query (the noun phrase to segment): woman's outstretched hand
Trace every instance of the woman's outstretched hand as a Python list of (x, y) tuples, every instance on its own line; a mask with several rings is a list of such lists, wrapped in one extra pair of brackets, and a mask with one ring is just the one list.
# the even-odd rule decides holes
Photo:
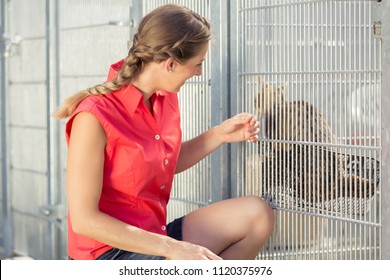
[(233, 117), (228, 119), (221, 123), (218, 127), (223, 138), (225, 143), (228, 143), (246, 141), (254, 142), (258, 141), (258, 135), (260, 131), (260, 125), (255, 115), (247, 113), (240, 113)]

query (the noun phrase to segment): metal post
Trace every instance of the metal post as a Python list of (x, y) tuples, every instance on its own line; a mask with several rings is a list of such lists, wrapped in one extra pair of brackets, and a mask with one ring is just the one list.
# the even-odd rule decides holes
[(381, 259), (390, 259), (390, 190), (388, 187), (390, 183), (390, 171), (389, 167), (390, 161), (390, 141), (389, 137), (390, 133), (390, 124), (387, 120), (390, 118), (390, 113), (388, 109), (390, 106), (390, 96), (387, 91), (390, 87), (390, 32), (388, 27), (390, 26), (390, 20), (388, 16), (390, 12), (390, 5), (389, 1), (383, 1), (375, 5), (374, 11), (376, 14), (374, 18), (380, 22), (382, 26), (387, 27), (381, 29), (382, 51), (382, 78), (381, 93), (382, 91), (381, 104), (382, 108), (381, 109), (381, 140), (382, 154), (381, 175), (382, 195), (380, 211), (382, 228), (381, 233), (381, 239), (382, 243), (381, 250)]
[[(226, 44), (228, 45), (230, 61), (229, 66), (228, 80), (230, 100), (226, 108), (229, 108), (232, 115), (239, 113), (237, 108), (242, 108), (240, 101), (241, 99), (235, 95), (239, 90), (239, 78), (237, 73), (239, 72), (239, 48), (238, 44), (241, 42), (241, 38), (242, 34), (237, 33), (238, 31), (239, 20), (237, 8), (238, 6), (238, 0), (229, 1), (229, 9), (227, 12), (229, 15), (229, 19), (228, 21), (234, 23), (229, 26), (229, 38)], [(239, 184), (238, 173), (240, 161), (237, 154), (241, 151), (242, 144), (233, 144), (230, 148), (230, 180), (232, 187), (232, 196), (238, 196), (237, 185)]]
[[(211, 104), (212, 108), (211, 115), (211, 126), (217, 125), (224, 120), (231, 117), (229, 108), (230, 100), (230, 86), (229, 79), (230, 73), (229, 36), (229, 21), (230, 1), (210, 1), (210, 19), (212, 28), (213, 38), (211, 42), (210, 50), (217, 63), (211, 63)], [(230, 160), (230, 145), (224, 145), (211, 154), (210, 169), (212, 190), (211, 197), (212, 202), (217, 201), (231, 197)]]
[[(51, 159), (51, 128), (50, 109), (52, 108), (50, 105), (51, 78), (51, 72), (50, 74), (51, 66), (51, 32), (50, 34), (51, 26), (51, 9), (50, 0), (46, 0), (46, 22), (45, 20), (46, 36), (46, 111), (47, 109), (46, 116), (47, 114), (46, 123), (47, 153), (47, 205), (51, 206), (53, 203), (52, 195), (51, 168), (52, 164)], [(45, 244), (45, 254), (47, 258), (52, 258), (53, 238), (53, 231), (52, 227), (49, 222), (46, 229)]]
[[(12, 232), (12, 226), (10, 214), (11, 212), (11, 208), (9, 196), (7, 178), (8, 172), (7, 149), (7, 102), (6, 90), (7, 90), (6, 70), (5, 51), (6, 53), (4, 38), (0, 38), (0, 63), (1, 71), (0, 69), (1, 77), (1, 126), (1, 146), (2, 162), (1, 166), (2, 180), (1, 184), (2, 192), (2, 204), (3, 226), (3, 236), (4, 256), (9, 258), (12, 254), (12, 247), (13, 243)], [(0, 15), (1, 19), (0, 30), (0, 36), (4, 36), (5, 32), (6, 0), (0, 0)]]
[[(52, 127), (52, 150), (53, 158), (52, 156), (53, 166), (47, 168), (53, 168), (53, 172), (51, 178), (53, 188), (54, 186), (55, 196), (54, 194), (56, 206), (62, 206), (57, 208), (58, 219), (61, 219), (60, 228), (55, 230), (59, 233), (55, 235), (55, 248), (54, 259), (61, 259), (68, 255), (66, 248), (64, 252), (61, 240), (66, 237), (65, 229), (66, 219), (65, 211), (60, 213), (59, 209), (65, 209), (65, 202), (63, 194), (62, 181), (63, 183), (62, 168), (62, 164), (60, 154), (62, 129), (61, 128), (60, 121), (52, 119), (51, 125)], [(54, 37), (53, 48), (54, 48), (53, 67), (54, 76), (52, 89), (55, 91), (50, 104), (52, 104), (51, 110), (48, 114), (48, 119), (51, 119), (51, 112), (59, 105), (60, 99), (60, 45), (60, 23), (59, 0), (54, 0), (53, 9), (54, 16), (53, 20), (54, 28), (53, 27), (54, 32), (53, 37)]]

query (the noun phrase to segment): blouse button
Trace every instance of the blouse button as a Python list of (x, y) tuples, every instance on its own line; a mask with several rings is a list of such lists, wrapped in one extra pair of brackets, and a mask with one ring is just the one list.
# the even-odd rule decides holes
[(160, 135), (156, 134), (158, 135), (155, 135), (155, 140), (160, 140)]
[(161, 228), (164, 232), (166, 230), (166, 226), (162, 226)]
[(169, 161), (170, 160), (166, 159), (164, 161), (164, 165), (168, 165)]
[(160, 188), (161, 190), (165, 189), (165, 185), (161, 185)]

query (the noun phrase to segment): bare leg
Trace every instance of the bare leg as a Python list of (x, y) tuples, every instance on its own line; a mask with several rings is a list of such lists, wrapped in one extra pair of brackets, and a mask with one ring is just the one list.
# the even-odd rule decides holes
[(273, 230), (274, 224), (274, 214), (267, 202), (258, 197), (249, 196), (224, 200), (201, 208), (189, 214), (184, 218), (183, 225), (183, 240), (206, 247), (224, 259), (254, 259), (259, 252), (263, 244), (267, 241)]

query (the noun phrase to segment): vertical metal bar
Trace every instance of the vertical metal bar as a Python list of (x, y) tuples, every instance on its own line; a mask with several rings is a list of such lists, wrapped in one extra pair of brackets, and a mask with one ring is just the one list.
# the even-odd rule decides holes
[[(372, 145), (377, 148), (380, 141), (379, 135), (381, 127), (381, 117), (381, 108), (377, 109), (377, 104), (381, 104), (378, 98), (379, 89), (378, 80), (378, 73), (374, 73), (371, 75), (373, 84), (373, 106), (372, 110), (373, 114), (372, 118), (373, 128), (373, 138)], [(381, 223), (380, 211), (381, 205), (380, 198), (379, 196), (379, 206), (377, 202), (377, 195), (375, 189), (374, 197), (370, 198), (369, 205), (369, 214), (367, 218), (369, 221), (373, 221), (376, 223)], [(379, 230), (375, 227), (370, 234), (370, 242), (372, 239), (373, 247), (373, 259), (378, 259), (381, 255), (381, 249), (380, 234), (376, 234), (381, 231)], [(378, 69), (376, 57), (376, 41), (378, 40), (373, 40), (369, 45), (369, 53), (373, 55), (369, 55), (369, 66), (373, 69)], [(374, 17), (374, 13), (376, 5), (369, 5), (369, 16), (368, 23), (371, 27)], [(370, 156), (375, 160), (380, 160), (380, 157), (376, 151), (374, 155), (370, 151)], [(378, 175), (375, 172), (370, 179), (376, 182), (376, 180)], [(370, 31), (373, 32), (372, 28)], [(381, 184), (379, 184), (380, 189)], [(380, 207), (377, 208), (376, 205)], [(379, 208), (379, 211), (376, 210)], [(379, 98), (381, 97), (379, 94)], [(375, 207), (371, 206), (374, 205)]]
[[(317, 20), (315, 27), (316, 40), (315, 42), (318, 49), (317, 53), (317, 57), (322, 59), (317, 59), (316, 68), (319, 73), (318, 78), (318, 93), (321, 100), (324, 100), (325, 91), (324, 90), (325, 85), (323, 69), (324, 48), (321, 44), (324, 40), (324, 30), (322, 26), (323, 18), (322, 16), (323, 12), (322, 4), (317, 2), (316, 3), (316, 9), (315, 16)], [(319, 245), (322, 250), (322, 259), (329, 259), (329, 227), (321, 227), (321, 235), (319, 238)], [(324, 191), (326, 194), (326, 196), (329, 200), (328, 184), (329, 186), (328, 175), (325, 181)], [(328, 209), (330, 208), (325, 208), (325, 205), (322, 205), (322, 210), (324, 214), (328, 214)], [(322, 224), (324, 224), (324, 221), (328, 221), (326, 219), (322, 219)], [(326, 161), (327, 166), (330, 164)], [(329, 170), (331, 178), (332, 174)]]
[[(281, 71), (284, 76), (284, 88), (282, 91), (284, 96), (286, 96), (286, 77), (288, 84), (290, 77), (287, 73), (288, 69), (291, 69), (291, 57), (290, 53), (291, 49), (288, 44), (288, 42), (291, 42), (291, 13), (287, 12), (288, 7), (283, 7), (282, 21), (283, 23), (283, 38), (284, 38), (282, 51), (283, 55), (283, 60)], [(290, 238), (289, 239), (291, 243), (289, 247), (289, 258), (291, 258), (294, 253), (295, 247), (299, 247), (296, 244), (297, 235), (296, 218), (295, 220), (296, 215), (293, 213), (288, 213), (286, 224), (288, 224), (290, 228), (288, 230), (290, 234)], [(283, 162), (285, 162), (287, 167), (285, 172), (285, 176), (282, 191), (284, 194), (288, 194), (288, 190), (291, 185), (291, 175), (289, 171), (291, 162), (289, 157), (285, 154), (284, 156)], [(286, 126), (286, 112), (287, 108), (284, 105), (283, 112), (283, 116), (282, 120), (283, 126)], [(286, 209), (291, 209), (293, 206), (291, 200), (287, 198), (286, 205)], [(285, 137), (285, 139), (289, 139), (288, 132), (285, 128), (283, 137)]]
[[(55, 108), (59, 105), (60, 97), (60, 23), (59, 0), (55, 0), (53, 12), (54, 12), (54, 58), (54, 75), (55, 83), (53, 87), (55, 91), (54, 102), (52, 102)], [(54, 128), (53, 135), (54, 139), (53, 144), (53, 148), (56, 152), (54, 161), (55, 163), (54, 170), (55, 176), (52, 176), (53, 185), (59, 187), (63, 186), (62, 182), (64, 182), (63, 178), (62, 167), (62, 162), (59, 155), (60, 148), (62, 147), (61, 142), (62, 142), (61, 138), (62, 132), (60, 121), (56, 121), (54, 120), (52, 124)], [(56, 256), (54, 256), (55, 259), (59, 259), (64, 258), (67, 254), (67, 249), (63, 248), (61, 240), (62, 238), (66, 238), (65, 227), (66, 226), (62, 227), (58, 237), (56, 241)], [(56, 188), (55, 201), (55, 205), (63, 206), (67, 203), (63, 196), (64, 188)], [(64, 219), (61, 224), (64, 225), (66, 224), (65, 215), (64, 211), (59, 218)]]
[[(228, 10), (231, 21), (237, 23), (231, 25), (230, 28), (231, 38), (229, 46), (231, 59), (230, 81), (231, 81), (229, 85), (231, 92), (240, 92), (243, 87), (243, 82), (244, 76), (240, 75), (245, 71), (242, 67), (242, 61), (245, 60), (247, 51), (245, 47), (246, 38), (245, 33), (245, 26), (243, 12), (241, 9), (241, 3), (230, 4), (230, 10)], [(232, 149), (233, 157), (230, 158), (234, 161), (234, 157), (237, 157), (236, 162), (231, 162), (231, 173), (235, 175), (232, 177), (232, 184), (238, 187), (239, 169), (237, 162), (244, 162), (242, 157), (240, 158), (238, 151), (243, 148), (241, 144), (240, 147), (236, 147), (236, 149)], [(236, 114), (242, 104), (242, 96), (237, 96), (231, 98), (230, 108), (231, 114)], [(238, 189), (235, 194), (231, 195), (238, 195)], [(249, 175), (244, 179), (241, 181), (245, 181)], [(237, 33), (237, 36), (233, 35)]]
[[(369, 89), (369, 93), (368, 97), (369, 101), (369, 105), (368, 124), (367, 122), (368, 129), (367, 133), (370, 137), (369, 142), (368, 140), (370, 146), (375, 146), (375, 141), (376, 135), (375, 130), (370, 124), (376, 124), (376, 120), (371, 112), (375, 112), (376, 108), (376, 99), (374, 96), (377, 92), (373, 89), (376, 87), (375, 82), (375, 74), (369, 72), (368, 76), (370, 81), (368, 85)], [(372, 63), (371, 57), (372, 51), (372, 43), (370, 40), (370, 31), (372, 31), (371, 27), (372, 15), (371, 4), (367, 4), (365, 7), (364, 21), (365, 31), (365, 40), (368, 45), (366, 51), (368, 54), (365, 59), (366, 63), (365, 69), (374, 69)], [(364, 225), (362, 234), (364, 234), (364, 244), (368, 244), (369, 248), (368, 257), (366, 251), (364, 255), (364, 259), (375, 259), (376, 253), (376, 248), (375, 235), (373, 235), (375, 228), (370, 229), (370, 228)], [(364, 203), (363, 210), (366, 214), (363, 218), (364, 221), (368, 221), (372, 220), (372, 212), (370, 209), (371, 198), (370, 194), (364, 191)], [(373, 157), (371, 151), (369, 151), (367, 156), (365, 152), (365, 158), (376, 159), (376, 156)], [(368, 177), (369, 182), (372, 182), (374, 180), (373, 176), (374, 175), (370, 173)]]
[[(5, 45), (2, 37), (0, 40), (0, 57), (1, 61), (0, 63), (1, 71), (0, 69), (1, 77), (1, 138), (1, 151), (2, 159), (1, 166), (2, 180), (1, 184), (2, 190), (2, 202), (3, 228), (2, 226), (3, 234), (4, 257), (9, 257), (12, 255), (13, 239), (13, 231), (11, 217), (11, 206), (9, 197), (10, 197), (8, 186), (8, 162), (7, 141), (8, 137), (7, 122), (7, 77), (6, 72)], [(5, 19), (6, 15), (7, 1), (3, 0), (0, 0), (0, 8), (1, 10), (0, 15), (1, 19), (0, 28), (0, 37), (5, 34), (6, 26), (5, 28), (6, 21)]]
[[(354, 4), (353, 23), (353, 39), (355, 40), (353, 44), (354, 48), (354, 67), (351, 69), (354, 70), (354, 75), (355, 87), (356, 89), (356, 81), (358, 78), (355, 73), (359, 68), (360, 60), (357, 60), (357, 56), (361, 54), (359, 53), (360, 33), (360, 26), (358, 26), (360, 16), (358, 7)], [(351, 176), (347, 183), (346, 181), (344, 187), (349, 190), (349, 196), (345, 195), (343, 198), (343, 201), (345, 212), (344, 214), (350, 216), (347, 218), (352, 218), (353, 213), (352, 204), (352, 185), (354, 182), (354, 180)], [(353, 225), (350, 223), (344, 223), (345, 231), (345, 253), (346, 259), (352, 259), (352, 231)], [(353, 129), (351, 126), (351, 133), (345, 136), (347, 140), (351, 135), (358, 135), (357, 129), (358, 125), (355, 117), (354, 125)], [(352, 149), (345, 149), (345, 155), (351, 155)], [(346, 161), (341, 168), (345, 171), (346, 165)], [(353, 88), (350, 88), (350, 93), (353, 93)], [(353, 102), (350, 107), (353, 108)], [(346, 116), (346, 123), (348, 119)]]
[[(362, 41), (362, 33), (363, 29), (362, 22), (362, 16), (361, 3), (359, 2), (356, 8), (355, 23), (356, 51), (357, 63), (355, 68), (357, 71), (364, 69), (363, 66), (362, 55), (364, 50), (362, 47), (363, 42)], [(354, 170), (351, 175), (355, 177), (352, 177), (349, 181), (349, 187), (350, 193), (348, 198), (349, 208), (349, 218), (357, 221), (357, 214), (356, 216), (357, 206), (357, 198), (358, 182), (355, 175), (358, 171)], [(358, 226), (357, 223), (349, 223), (350, 237), (349, 236), (350, 259), (358, 259), (358, 244), (362, 237), (357, 235)], [(354, 134), (362, 136), (360, 141), (360, 145), (364, 145), (364, 141), (363, 138), (365, 137), (363, 133), (362, 128), (363, 119), (356, 119), (354, 131)], [(355, 83), (355, 90), (362, 86), (362, 77), (364, 77), (364, 74), (360, 73), (357, 76)], [(356, 94), (356, 102), (351, 106), (366, 106), (360, 102), (362, 101), (363, 94)], [(352, 155), (361, 156), (361, 149), (354, 148), (351, 144), (350, 154), (349, 152), (348, 155)]]
[[(51, 9), (50, 0), (46, 0), (45, 7), (46, 11), (45, 15), (46, 17), (45, 21), (46, 51), (46, 64), (45, 62), (46, 70), (46, 79), (45, 83), (46, 89), (46, 137), (47, 144), (46, 148), (47, 156), (46, 160), (47, 162), (47, 189), (46, 202), (50, 207), (53, 203), (52, 196), (52, 184), (51, 177), (52, 173), (51, 166), (51, 150), (52, 146), (51, 139), (51, 124), (50, 113), (51, 105), (50, 107), (51, 91), (51, 51)], [(50, 223), (48, 223), (46, 228), (45, 243), (45, 253), (47, 258), (52, 258), (53, 240), (53, 229)]]
[[(318, 91), (319, 75), (313, 73), (316, 68), (316, 47), (315, 49), (316, 35), (315, 31), (316, 25), (316, 20), (315, 13), (316, 11), (314, 2), (310, 7), (309, 16), (310, 20), (309, 33), (309, 41), (311, 50), (310, 53), (310, 64), (308, 69), (311, 73), (311, 82), (309, 86), (310, 95), (313, 100), (313, 104), (316, 99), (316, 105), (317, 109), (320, 96)], [(314, 247), (314, 259), (320, 259), (320, 245), (319, 247), (320, 239), (320, 225), (318, 217), (312, 216), (310, 220), (314, 222), (310, 227), (308, 232), (310, 244)], [(311, 146), (314, 154), (314, 149), (317, 149), (317, 172), (321, 172), (323, 174), (323, 165), (319, 170), (320, 164), (320, 160), (321, 154), (318, 147)], [(324, 180), (325, 176), (320, 176), (322, 179), (317, 182), (317, 194), (319, 197), (323, 190)], [(311, 120), (313, 121), (313, 127), (317, 130), (312, 132), (311, 138), (314, 143), (315, 140), (315, 134), (319, 132), (319, 127), (315, 125), (315, 120)], [(320, 206), (321, 205), (317, 205), (316, 210), (317, 213), (321, 211)], [(316, 168), (314, 165), (313, 168), (312, 174), (316, 173)], [(318, 119), (318, 115), (315, 117)], [(321, 203), (322, 207), (324, 203)]]
[[(387, 238), (388, 243), (382, 246), (382, 233), (386, 232), (390, 235), (390, 205), (388, 200), (390, 197), (390, 193), (384, 194), (382, 190), (382, 182), (388, 182), (390, 177), (388, 173), (382, 172), (382, 165), (379, 168), (379, 175), (375, 174), (375, 180), (380, 177), (378, 193), (375, 189), (375, 194), (372, 202), (375, 207), (372, 207), (373, 211), (373, 216), (376, 222), (382, 225), (381, 229), (374, 228), (375, 236), (375, 241), (378, 241), (379, 245), (379, 252), (375, 254), (380, 258), (384, 257), (381, 252), (386, 251), (385, 259), (390, 259), (390, 242)], [(373, 69), (377, 69), (381, 70), (381, 73), (375, 73), (374, 86), (375, 84), (375, 104), (382, 104), (382, 91), (384, 94), (386, 88), (385, 85), (390, 86), (390, 58), (388, 55), (383, 61), (382, 54), (383, 52), (390, 53), (390, 32), (384, 32), (383, 37), (385, 42), (382, 49), (381, 41), (377, 40), (373, 40), (372, 49), (372, 53), (374, 58), (372, 63)], [(384, 163), (389, 162), (389, 150), (382, 149), (382, 129), (384, 126), (382, 120), (384, 116), (384, 110), (382, 110), (382, 106), (378, 106), (380, 110), (374, 110), (375, 120), (379, 120), (374, 126), (374, 133), (376, 137), (374, 139), (374, 146), (380, 148), (382, 152), (376, 152), (375, 157), (381, 164)], [(375, 5), (372, 11), (372, 17), (375, 21), (379, 19), (382, 20), (380, 14), (383, 8), (389, 12), (390, 3), (389, 5), (387, 1), (386, 4), (382, 3)], [(386, 19), (383, 19), (382, 24), (390, 25), (390, 21), (387, 16)], [(387, 204), (387, 211), (382, 211), (383, 207)], [(384, 222), (382, 217), (387, 217), (387, 224)], [(384, 108), (387, 108), (388, 102), (383, 104)], [(383, 129), (383, 135), (386, 135), (386, 129)], [(385, 204), (382, 204), (382, 197), (384, 200)], [(386, 142), (389, 149), (388, 141)], [(379, 238), (377, 239), (377, 234)]]
[[(362, 66), (364, 70), (362, 86), (369, 90), (364, 94), (362, 103), (368, 110), (364, 119), (363, 134), (365, 137), (364, 146), (368, 146), (371, 145), (371, 138), (370, 136), (371, 132), (369, 128), (370, 124), (370, 116), (371, 98), (366, 98), (371, 96), (370, 85), (372, 82), (367, 80), (372, 76), (366, 72), (368, 68), (367, 63), (367, 47), (370, 43), (367, 36), (367, 6), (371, 3), (364, 3), (362, 9), (362, 14), (360, 17), (363, 35), (362, 41), (363, 43), (362, 49), (363, 53), (363, 61)], [(359, 253), (359, 259), (367, 259), (367, 252), (370, 253), (371, 249), (368, 244), (372, 242), (368, 242), (366, 232), (362, 233), (362, 225), (355, 224), (355, 245), (356, 253)], [(362, 214), (365, 214), (366, 193), (363, 194), (362, 183), (359, 179), (359, 184), (358, 193), (355, 204), (355, 208), (359, 206), (360, 203), (362, 203), (359, 208), (360, 210), (359, 216), (355, 209), (355, 219), (362, 219)], [(365, 149), (363, 155), (360, 151), (359, 156), (367, 158), (366, 150)], [(363, 167), (359, 166), (359, 174), (363, 174)], [(354, 172), (355, 178), (357, 178), (356, 172)]]
[[(285, 59), (285, 48), (286, 44), (285, 39), (285, 11), (285, 7), (279, 6), (274, 10), (275, 16), (273, 23), (275, 27), (275, 36), (273, 42), (277, 49), (275, 56), (276, 60), (276, 79), (275, 90), (279, 90), (281, 94), (277, 96), (278, 100), (277, 99), (278, 104), (283, 104), (281, 107), (283, 111), (282, 114), (278, 113), (279, 117), (278, 119), (279, 129), (283, 133), (279, 133), (281, 139), (287, 139), (286, 136), (285, 115), (286, 107), (282, 102), (287, 102), (281, 98), (285, 97), (285, 90), (281, 87), (283, 86), (282, 82), (284, 77)], [(294, 245), (294, 232), (293, 214), (287, 211), (283, 211), (283, 224), (288, 226), (281, 226), (285, 240), (285, 254), (287, 259), (291, 258), (291, 251), (293, 251)], [(284, 208), (289, 209), (287, 195), (287, 188), (288, 190), (287, 181), (288, 173), (286, 169), (280, 167), (278, 182), (279, 196), (284, 196)], [(277, 164), (280, 166), (285, 164), (286, 160), (286, 154), (282, 153), (279, 158), (274, 159), (280, 162)], [(278, 1), (283, 5), (285, 1)]]
[[(299, 23), (299, 17), (298, 6), (293, 7), (295, 8), (291, 8), (292, 20), (292, 24), (291, 37), (293, 44), (290, 55), (291, 59), (291, 70), (296, 73), (292, 75), (293, 90), (290, 95), (291, 101), (295, 100), (298, 90), (298, 71), (299, 71), (298, 67), (297, 57), (299, 57), (298, 53), (299, 41), (298, 31)], [(302, 191), (298, 196), (297, 188), (302, 182), (298, 182), (299, 174), (299, 162), (298, 145), (294, 144), (291, 148), (296, 156), (291, 158), (291, 163), (293, 166), (293, 181), (289, 187), (291, 187), (296, 207), (295, 207), (298, 211), (302, 211), (302, 204), (298, 202), (300, 202), (302, 198)], [(300, 234), (301, 230), (299, 227), (302, 221), (301, 219), (302, 215), (297, 215), (293, 214), (294, 220), (293, 226), (295, 226), (295, 247), (294, 249), (296, 258), (302, 258), (302, 253), (303, 247), (301, 236)], [(294, 114), (292, 102), (287, 102), (286, 111), (286, 118), (285, 120), (288, 125), (290, 117), (294, 119), (291, 123), (295, 123), (295, 127), (297, 127), (297, 118)], [(291, 129), (287, 129), (287, 139), (293, 139), (297, 137), (296, 132)]]
[[(309, 49), (308, 30), (309, 25), (308, 12), (308, 5), (301, 5), (301, 40), (302, 44), (301, 48), (302, 54), (302, 61), (301, 70), (304, 74), (308, 69), (310, 59), (308, 53)], [(302, 224), (302, 228), (303, 238), (306, 250), (306, 259), (312, 259), (312, 249), (308, 242), (307, 229), (308, 225), (310, 228), (310, 214), (312, 212), (311, 205), (309, 202), (307, 212), (308, 214), (304, 215)], [(306, 132), (310, 124), (305, 111), (300, 113), (300, 120), (301, 126), (300, 131), (302, 136), (298, 138), (301, 142), (303, 140), (306, 144), (310, 139)], [(302, 80), (301, 84), (302, 88), (301, 93), (299, 100), (306, 102), (308, 96), (307, 92), (308, 84), (308, 75), (302, 74)], [(305, 176), (305, 185), (308, 189), (307, 190), (309, 201), (312, 200), (312, 184), (315, 184), (310, 176)], [(304, 144), (302, 145), (304, 152), (304, 159), (312, 157), (311, 150), (311, 145)], [(303, 174), (310, 174), (311, 170), (311, 166), (303, 160), (300, 164), (303, 164), (304, 172)], [(313, 201), (314, 205), (317, 202)]]

